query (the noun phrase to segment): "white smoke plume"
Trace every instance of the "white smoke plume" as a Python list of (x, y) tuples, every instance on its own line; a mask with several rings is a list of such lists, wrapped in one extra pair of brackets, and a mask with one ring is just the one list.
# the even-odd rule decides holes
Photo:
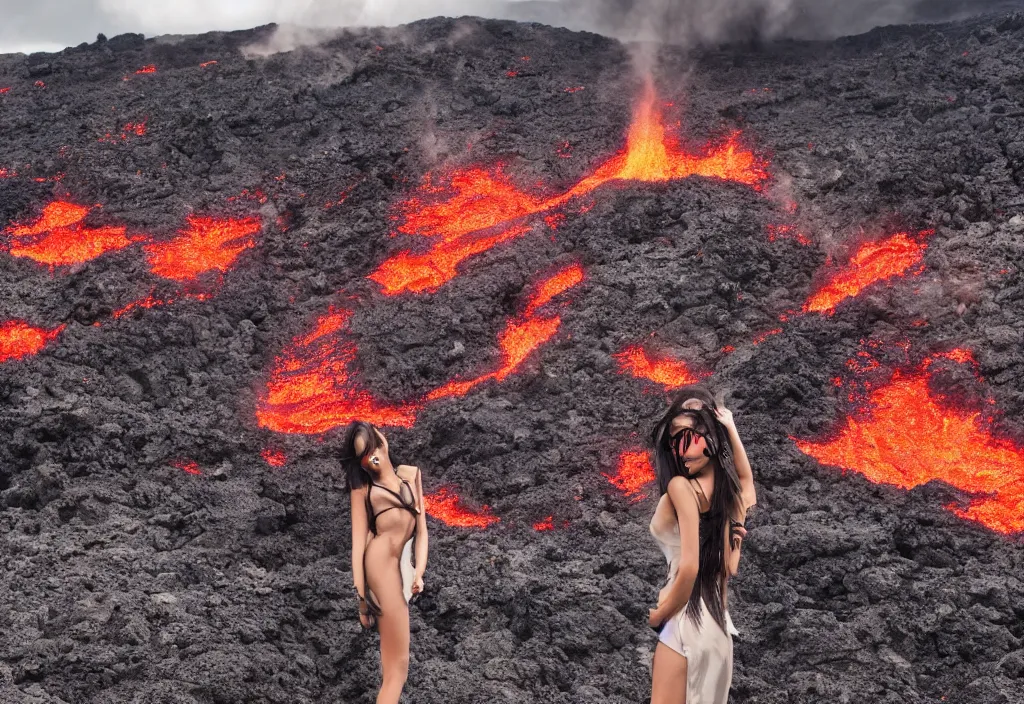
[[(429, 17), (467, 15), (535, 22), (592, 31), (624, 39), (680, 43), (704, 43), (756, 37), (767, 38), (787, 37), (821, 39), (863, 32), (877, 26), (898, 23), (944, 21), (981, 13), (1024, 8), (1024, 0), (174, 0), (170, 2), (141, 2), (137, 0), (0, 0), (0, 52), (57, 47), (92, 40), (99, 31), (110, 36), (124, 32), (141, 32), (148, 36), (251, 28), (272, 22), (315, 29), (361, 26), (393, 26)], [(292, 29), (291, 39), (279, 42), (282, 48), (299, 46), (304, 35)]]

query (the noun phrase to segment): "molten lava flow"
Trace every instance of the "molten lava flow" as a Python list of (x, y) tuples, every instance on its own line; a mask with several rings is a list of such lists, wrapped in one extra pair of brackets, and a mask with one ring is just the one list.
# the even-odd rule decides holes
[[(750, 151), (740, 147), (738, 135), (733, 135), (724, 145), (707, 148), (703, 154), (693, 154), (680, 150), (675, 142), (667, 137), (655, 104), (654, 87), (649, 86), (628, 132), (626, 150), (613, 157), (569, 190), (551, 197), (532, 195), (515, 186), (499, 167), (489, 172), (477, 167), (454, 170), (435, 183), (435, 178), (428, 174), (419, 190), (398, 207), (399, 233), (437, 238), (447, 244), (458, 242), (459, 262), (508, 239), (499, 235), (470, 240), (465, 239), (473, 233), (515, 225), (522, 219), (560, 207), (572, 199), (584, 196), (606, 183), (627, 181), (662, 182), (696, 176), (703, 176), (742, 183), (757, 188), (768, 178), (767, 167)], [(427, 289), (408, 287), (445, 278), (427, 273), (431, 268), (446, 269), (434, 260), (403, 252), (384, 263), (370, 278), (382, 285), (389, 294)], [(401, 275), (408, 267), (416, 271), (416, 275)], [(432, 289), (441, 284), (428, 284)]]
[(752, 152), (741, 147), (738, 133), (734, 134), (720, 147), (707, 147), (703, 156), (680, 151), (675, 141), (667, 138), (661, 118), (655, 107), (656, 98), (652, 84), (648, 82), (644, 97), (634, 114), (627, 138), (626, 151), (614, 157), (598, 168), (593, 175), (583, 180), (567, 193), (571, 197), (580, 196), (610, 181), (617, 180), (632, 180), (644, 182), (661, 182), (697, 176), (702, 176), (740, 183), (759, 189), (768, 178), (767, 167)]
[(547, 303), (560, 294), (582, 282), (584, 277), (583, 268), (578, 264), (574, 264), (560, 271), (543, 281), (537, 288), (536, 292), (526, 308), (525, 315), (529, 317), (539, 308)]
[(667, 389), (674, 389), (698, 382), (701, 378), (692, 372), (685, 362), (651, 353), (639, 346), (632, 346), (612, 356), (618, 361), (620, 372), (639, 378), (646, 379), (662, 385)]
[(460, 497), (443, 486), (436, 493), (424, 495), (424, 506), (427, 514), (441, 521), (449, 526), (467, 528), (485, 528), (500, 521), (499, 517), (490, 514), (488, 506), (484, 505), (478, 513), (461, 505)]
[(794, 439), (799, 450), (825, 464), (860, 473), (872, 481), (909, 489), (937, 479), (967, 492), (991, 495), (972, 500), (967, 511), (948, 506), (957, 515), (981, 523), (991, 529), (1006, 534), (1024, 531), (1024, 449), (993, 436), (979, 426), (979, 414), (940, 407), (930, 392), (927, 373), (916, 372), (906, 376), (897, 373), (888, 384), (873, 391), (869, 398), (870, 417), (866, 420), (848, 419), (836, 438), (830, 441), (813, 442)]
[(135, 75), (146, 74), (151, 74), (157, 72), (157, 67), (151, 63), (150, 65), (146, 65), (139, 69), (135, 71)]
[(290, 347), (277, 358), (265, 391), (258, 404), (257, 419), (260, 426), (277, 432), (307, 434), (319, 434), (356, 420), (364, 420), (378, 425), (411, 427), (415, 421), (416, 409), (413, 405), (393, 406), (381, 404), (366, 391), (357, 388), (348, 370), (356, 355), (355, 346), (340, 339), (340, 335), (348, 329), (350, 312), (332, 310), (318, 319), (316, 329), (307, 335), (294, 338)]
[(523, 320), (513, 319), (509, 321), (504, 331), (499, 334), (498, 340), (502, 355), (502, 365), (498, 370), (467, 381), (451, 382), (429, 393), (425, 398), (429, 401), (455, 396), (463, 396), (476, 386), (491, 379), (502, 381), (516, 371), (529, 354), (549, 340), (558, 330), (561, 320), (557, 316), (553, 318), (527, 318)]
[(188, 461), (176, 460), (171, 462), (171, 466), (181, 470), (191, 475), (198, 476), (203, 474), (198, 464), (194, 461)]
[(783, 333), (783, 328), (780, 327), (760, 333), (753, 338), (752, 344), (756, 346), (761, 344), (770, 337)]
[(274, 448), (264, 448), (261, 452), (262, 457), (267, 464), (273, 467), (281, 467), (285, 465), (287, 461), (286, 453), (283, 450)]
[(170, 241), (152, 244), (145, 247), (151, 271), (159, 276), (180, 281), (193, 279), (208, 271), (215, 270), (226, 272), (241, 253), (255, 245), (255, 234), (261, 230), (262, 223), (259, 217), (239, 218), (215, 218), (189, 215), (187, 229), (181, 231), (179, 236)]
[(218, 60), (210, 60), (212, 61), (207, 61), (200, 64), (200, 68), (205, 68), (214, 65), (218, 64)]
[(533, 523), (533, 529), (538, 532), (551, 531), (555, 529), (553, 518), (553, 514), (540, 521)]
[(159, 306), (168, 305), (183, 300), (192, 299), (202, 301), (206, 301), (213, 297), (213, 294), (207, 293), (184, 293), (177, 297), (159, 298), (155, 298), (152, 291), (146, 298), (131, 302), (113, 311), (111, 315), (116, 319), (121, 318), (133, 310), (138, 309), (149, 309)]
[[(898, 233), (887, 239), (862, 245), (846, 267), (835, 273), (825, 285), (810, 297), (803, 307), (804, 312), (820, 312), (832, 316), (837, 305), (845, 299), (856, 296), (872, 284), (905, 274), (909, 269), (922, 261), (927, 245), (913, 241), (907, 233)], [(931, 235), (934, 231), (923, 231), (920, 236)]]
[(655, 480), (655, 475), (652, 466), (653, 459), (649, 451), (634, 451), (624, 451), (620, 456), (616, 474), (612, 475), (601, 473), (632, 502), (640, 501), (648, 496), (642, 489)]
[(407, 249), (387, 259), (372, 273), (367, 277), (382, 286), (382, 292), (387, 295), (396, 295), (403, 292), (421, 293), (435, 290), (457, 276), (457, 266), (473, 255), (487, 251), (497, 244), (530, 232), (530, 227), (520, 226), (511, 228), (492, 236), (476, 237), (468, 236), (453, 240), (442, 240), (423, 254), (413, 254)]
[(47, 205), (37, 220), (27, 225), (13, 225), (5, 231), (12, 236), (10, 251), (13, 256), (31, 258), (35, 261), (52, 267), (84, 263), (98, 257), (107, 252), (121, 250), (142, 238), (127, 238), (125, 227), (111, 226), (96, 228), (85, 228), (81, 223), (89, 211), (88, 207), (58, 200)]
[(22, 237), (40, 235), (55, 229), (67, 228), (77, 224), (84, 220), (90, 209), (89, 207), (62, 201), (54, 201), (45, 206), (41, 215), (32, 223), (25, 225), (12, 224), (6, 231), (13, 236)]
[(24, 321), (12, 320), (0, 323), (0, 363), (15, 359), (19, 359), (36, 354), (42, 350), (48, 343), (54, 339), (66, 328), (65, 324), (50, 330), (31, 326)]
[(530, 354), (553, 337), (560, 327), (561, 317), (544, 318), (536, 315), (536, 309), (583, 280), (583, 272), (581, 267), (573, 265), (540, 282), (536, 287), (536, 292), (527, 304), (525, 314), (521, 317), (510, 319), (498, 337), (499, 346), (502, 353), (502, 364), (498, 370), (466, 381), (453, 381), (427, 394), (426, 400), (430, 401), (453, 396), (463, 396), (476, 386), (491, 379), (502, 381), (517, 370)]

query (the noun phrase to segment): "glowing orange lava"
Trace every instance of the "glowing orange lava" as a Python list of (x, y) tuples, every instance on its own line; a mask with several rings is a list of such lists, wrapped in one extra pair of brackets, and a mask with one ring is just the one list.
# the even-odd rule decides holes
[(526, 316), (532, 316), (536, 310), (544, 305), (560, 294), (582, 282), (584, 278), (583, 268), (578, 264), (573, 264), (549, 277), (541, 282), (525, 311)]
[(540, 532), (549, 531), (553, 531), (555, 527), (553, 519), (553, 514), (540, 521), (534, 523), (532, 527), (536, 531)]
[(282, 450), (274, 448), (264, 448), (261, 452), (261, 456), (267, 464), (273, 467), (281, 467), (285, 465), (287, 461), (286, 453)]
[(260, 426), (281, 433), (319, 434), (356, 420), (364, 420), (382, 426), (411, 427), (415, 421), (416, 407), (412, 405), (390, 406), (379, 402), (368, 392), (355, 387), (349, 368), (356, 355), (356, 347), (340, 338), (348, 328), (350, 312), (332, 310), (317, 320), (316, 329), (307, 335), (296, 337), (290, 346), (275, 361), (266, 390), (259, 401), (256, 416)]
[(435, 290), (457, 276), (457, 266), (473, 255), (487, 251), (497, 244), (530, 232), (530, 227), (519, 226), (507, 229), (493, 236), (476, 237), (468, 236), (449, 241), (443, 240), (436, 244), (423, 254), (414, 254), (407, 250), (401, 252), (384, 261), (368, 278), (382, 285), (382, 292), (388, 295), (396, 295), (403, 292), (423, 293)]
[[(428, 174), (419, 190), (398, 207), (399, 233), (437, 238), (447, 244), (458, 242), (462, 260), (508, 239), (499, 235), (470, 240), (464, 239), (470, 234), (514, 225), (524, 218), (554, 209), (612, 182), (662, 182), (697, 176), (703, 176), (741, 183), (759, 189), (768, 176), (767, 166), (750, 151), (741, 147), (738, 133), (721, 146), (706, 148), (702, 154), (693, 154), (680, 149), (676, 141), (667, 137), (658, 111), (653, 86), (649, 84), (628, 131), (626, 149), (609, 159), (568, 191), (549, 197), (527, 193), (512, 183), (499, 166), (490, 171), (475, 167), (454, 170), (437, 179)], [(444, 277), (425, 273), (432, 268), (445, 269), (443, 265), (403, 251), (383, 263), (370, 277), (392, 295), (406, 291), (427, 290), (411, 288)], [(412, 266), (417, 275), (405, 273)]]
[(213, 270), (225, 272), (230, 268), (241, 253), (255, 245), (255, 236), (263, 225), (259, 217), (239, 218), (216, 218), (191, 215), (187, 217), (188, 227), (180, 232), (179, 236), (167, 242), (155, 243), (145, 247), (151, 271), (159, 276), (180, 281), (193, 279), (206, 272)]
[(915, 372), (905, 376), (897, 372), (889, 383), (873, 391), (868, 399), (870, 416), (867, 420), (848, 419), (836, 438), (822, 443), (794, 439), (799, 450), (825, 464), (860, 473), (872, 481), (909, 489), (939, 479), (966, 492), (990, 495), (972, 500), (967, 511), (952, 505), (945, 507), (962, 517), (978, 522), (1005, 535), (1024, 531), (1024, 449), (994, 437), (979, 425), (980, 414), (941, 407), (930, 392), (927, 373)]
[(464, 395), (477, 385), (492, 379), (500, 382), (516, 371), (531, 353), (552, 338), (559, 329), (561, 321), (559, 316), (547, 318), (536, 316), (536, 309), (583, 280), (583, 269), (574, 265), (540, 282), (526, 307), (526, 312), (523, 316), (510, 319), (498, 337), (499, 346), (502, 354), (502, 364), (497, 370), (466, 381), (453, 381), (427, 394), (426, 400), (431, 401), (443, 398)]
[(613, 355), (618, 362), (621, 373), (629, 374), (635, 377), (649, 380), (662, 385), (667, 389), (679, 388), (686, 385), (698, 382), (701, 377), (692, 372), (685, 362), (656, 354), (650, 353), (640, 346), (631, 346), (621, 352)]
[(113, 311), (111, 315), (116, 319), (121, 318), (133, 310), (138, 309), (148, 309), (160, 306), (172, 304), (181, 300), (192, 299), (202, 301), (206, 301), (213, 297), (213, 294), (207, 293), (186, 293), (166, 298), (155, 298), (152, 291), (146, 298), (131, 302)]
[(6, 362), (13, 359), (21, 359), (38, 353), (64, 330), (66, 326), (62, 325), (49, 330), (32, 326), (21, 320), (10, 320), (0, 324), (0, 363)]
[(655, 480), (652, 455), (649, 451), (639, 450), (624, 451), (620, 456), (616, 474), (612, 475), (601, 473), (632, 502), (636, 502), (648, 497), (643, 489)]
[[(909, 269), (922, 261), (927, 244), (915, 241), (906, 233), (898, 233), (882, 241), (866, 243), (859, 248), (847, 266), (834, 273), (826, 284), (810, 297), (803, 307), (804, 312), (818, 312), (832, 316), (837, 305), (844, 300), (858, 295), (872, 284), (905, 274)], [(920, 237), (931, 235), (934, 231), (922, 231)]]
[(32, 223), (25, 225), (12, 224), (6, 231), (11, 235), (20, 237), (44, 234), (55, 229), (67, 228), (77, 224), (84, 220), (91, 208), (63, 201), (54, 201), (45, 206), (40, 216)]
[(146, 65), (139, 69), (135, 71), (135, 75), (146, 74), (151, 74), (157, 72), (157, 67), (151, 63), (150, 65)]
[(756, 346), (761, 344), (770, 337), (783, 333), (783, 328), (780, 327), (760, 333), (753, 338), (752, 344)]
[(34, 222), (24, 225), (14, 224), (5, 230), (11, 237), (10, 253), (14, 256), (30, 258), (37, 262), (53, 267), (84, 263), (98, 257), (107, 252), (123, 249), (142, 238), (130, 238), (126, 236), (126, 228), (122, 226), (109, 226), (97, 228), (87, 228), (81, 224), (89, 211), (88, 207), (57, 200), (47, 205), (39, 217)]
[(3, 87), (5, 88), (0, 88), (0, 95), (6, 94), (6, 93), (10, 92), (11, 88), (12, 87)]
[(202, 471), (198, 464), (194, 461), (188, 461), (176, 460), (169, 463), (174, 467), (183, 471), (191, 475), (197, 476), (202, 475)]
[(462, 505), (460, 497), (447, 488), (443, 487), (431, 494), (424, 495), (424, 506), (427, 514), (441, 521), (449, 526), (465, 528), (486, 528), (500, 521), (499, 517), (490, 514), (488, 505), (482, 506), (480, 511), (474, 511)]
[(498, 370), (467, 381), (453, 381), (429, 393), (426, 398), (430, 401), (453, 396), (463, 396), (476, 386), (491, 379), (501, 381), (514, 372), (531, 353), (553, 337), (560, 325), (560, 317), (550, 318), (527, 318), (523, 320), (513, 319), (509, 321), (504, 331), (499, 334), (498, 340), (502, 355), (502, 364)]
[(218, 64), (218, 60), (210, 60), (212, 61), (207, 61), (200, 64), (200, 68), (205, 68), (214, 65)]

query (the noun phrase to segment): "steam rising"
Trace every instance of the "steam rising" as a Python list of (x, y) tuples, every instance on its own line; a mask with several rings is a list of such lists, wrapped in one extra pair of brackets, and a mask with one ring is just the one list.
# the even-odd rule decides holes
[(254, 0), (244, 3), (237, 0), (178, 0), (172, 3), (148, 3), (135, 0), (82, 0), (66, 8), (61, 0), (41, 0), (9, 7), (0, 29), (0, 52), (91, 41), (99, 31), (109, 35), (131, 31), (151, 35), (242, 29), (274, 22), (294, 26), (261, 50), (265, 52), (282, 51), (323, 40), (324, 34), (301, 32), (294, 27), (392, 26), (430, 17), (468, 15), (536, 22), (601, 33), (622, 39), (694, 44), (758, 38), (784, 38), (823, 39), (864, 32), (878, 26), (901, 23), (946, 21), (983, 13), (1024, 9), (1024, 0)]

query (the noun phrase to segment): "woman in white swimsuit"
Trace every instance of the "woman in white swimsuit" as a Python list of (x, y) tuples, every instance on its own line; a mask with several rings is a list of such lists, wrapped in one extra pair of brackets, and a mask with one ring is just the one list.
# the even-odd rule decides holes
[[(355, 422), (349, 428), (343, 462), (347, 471), (351, 500), (353, 580), (358, 597), (360, 623), (365, 628), (376, 626), (379, 633), (383, 681), (376, 700), (377, 704), (397, 704), (407, 678), (410, 646), (409, 603), (422, 593), (428, 549), (427, 529), (424, 512), (421, 473), (417, 467), (405, 465), (392, 466), (386, 437), (370, 423)], [(415, 568), (409, 558), (414, 549)]]
[(737, 572), (746, 511), (756, 503), (752, 472), (730, 411), (717, 403), (705, 387), (696, 385), (684, 388), (652, 433), (660, 498), (649, 528), (668, 560), (668, 581), (660, 593), (657, 607), (650, 610), (649, 623), (660, 635), (653, 662), (652, 704), (727, 704), (732, 675), (732, 635), (737, 633), (728, 614), (726, 595), (727, 578)]

